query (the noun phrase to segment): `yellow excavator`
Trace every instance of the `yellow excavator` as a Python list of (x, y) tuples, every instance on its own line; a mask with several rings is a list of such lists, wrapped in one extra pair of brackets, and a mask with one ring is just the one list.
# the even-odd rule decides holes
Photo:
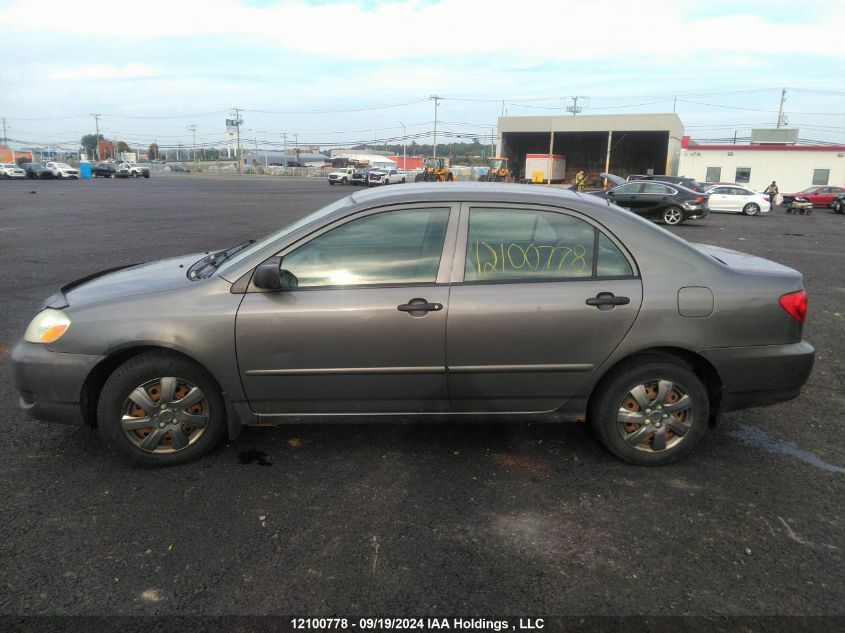
[(498, 182), (512, 182), (512, 174), (508, 165), (508, 158), (504, 157), (490, 158), (488, 163), (489, 167), (487, 174), (479, 177), (479, 181)]
[(423, 162), (423, 171), (414, 178), (416, 182), (422, 181), (433, 182), (454, 181), (454, 175), (446, 164), (446, 159), (442, 158), (428, 158)]

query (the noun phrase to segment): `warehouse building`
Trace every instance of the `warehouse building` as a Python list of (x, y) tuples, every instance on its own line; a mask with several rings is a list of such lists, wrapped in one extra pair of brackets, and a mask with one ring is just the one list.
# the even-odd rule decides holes
[(675, 113), (651, 114), (596, 115), (519, 117), (500, 117), (498, 136), (499, 154), (508, 158), (518, 178), (532, 178), (525, 171), (526, 156), (541, 154), (565, 157), (565, 181), (571, 182), (578, 170), (583, 168), (589, 175), (597, 177), (600, 172), (609, 172), (625, 177), (632, 174), (678, 174), (683, 128), (680, 118)]

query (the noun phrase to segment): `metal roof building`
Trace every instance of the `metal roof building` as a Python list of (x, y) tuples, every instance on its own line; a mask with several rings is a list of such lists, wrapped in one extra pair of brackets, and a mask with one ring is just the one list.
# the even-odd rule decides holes
[(544, 154), (561, 155), (566, 158), (566, 178), (569, 182), (580, 168), (595, 176), (606, 171), (623, 176), (634, 174), (677, 174), (684, 128), (676, 113), (590, 115), (503, 117), (498, 118), (499, 155), (508, 157), (518, 176), (524, 178), (530, 176), (524, 173), (526, 154)]

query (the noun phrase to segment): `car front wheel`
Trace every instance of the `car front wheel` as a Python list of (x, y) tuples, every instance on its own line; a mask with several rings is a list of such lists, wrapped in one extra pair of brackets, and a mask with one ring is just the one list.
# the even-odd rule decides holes
[(154, 466), (175, 465), (199, 457), (214, 448), (225, 435), (226, 421), (224, 404), (217, 385), (204, 369), (184, 357), (166, 352), (150, 352), (132, 358), (118, 368), (107, 380), (100, 395), (97, 412), (98, 428), (105, 443), (115, 451), (139, 463)]
[(749, 203), (744, 206), (742, 211), (744, 215), (752, 216), (757, 215), (760, 210), (760, 206), (755, 203)]
[(692, 450), (708, 428), (709, 400), (703, 383), (691, 369), (669, 358), (655, 357), (624, 366), (609, 376), (602, 384), (591, 399), (589, 421), (600, 441), (611, 453), (628, 462), (640, 465), (659, 465), (672, 462)]
[(662, 216), (663, 222), (668, 225), (678, 225), (682, 223), (684, 219), (683, 211), (677, 207), (668, 207), (663, 211)]

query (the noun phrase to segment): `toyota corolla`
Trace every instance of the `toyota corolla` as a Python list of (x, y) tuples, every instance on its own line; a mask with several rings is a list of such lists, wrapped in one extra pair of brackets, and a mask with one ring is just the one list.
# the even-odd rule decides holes
[(10, 354), (21, 406), (39, 419), (96, 426), (108, 446), (129, 458), (152, 465), (178, 464), (208, 452), (225, 437), (235, 438), (242, 426), (309, 421), (587, 420), (610, 453), (635, 464), (663, 464), (688, 453), (723, 412), (795, 398), (811, 372), (815, 349), (802, 338), (807, 302), (801, 273), (769, 260), (716, 247), (688, 243), (664, 229), (599, 198), (553, 189), (486, 183), (452, 183), (359, 191), (261, 240), (221, 250), (99, 272), (70, 283), (47, 300)]

